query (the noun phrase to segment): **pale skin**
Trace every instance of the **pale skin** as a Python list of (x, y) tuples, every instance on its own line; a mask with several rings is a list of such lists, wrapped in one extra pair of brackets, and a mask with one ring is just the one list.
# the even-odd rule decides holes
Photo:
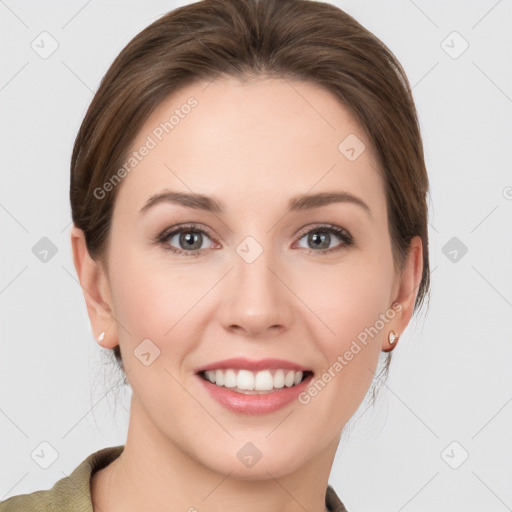
[[(244, 83), (234, 79), (219, 78), (205, 88), (206, 82), (189, 86), (163, 101), (140, 130), (131, 150), (140, 148), (155, 128), (193, 95), (199, 103), (122, 181), (114, 209), (106, 267), (88, 255), (82, 231), (73, 226), (71, 236), (73, 256), (95, 338), (102, 330), (107, 333), (99, 345), (110, 350), (119, 343), (132, 394), (128, 434), (123, 455), (93, 476), (91, 490), (95, 512), (186, 511), (194, 507), (199, 512), (229, 511), (246, 512), (323, 512), (329, 476), (342, 429), (359, 406), (371, 384), (381, 350), (389, 349), (388, 332), (402, 333), (410, 321), (422, 270), (422, 239), (414, 236), (402, 274), (395, 272), (387, 221), (385, 187), (371, 142), (349, 111), (324, 89), (310, 83), (265, 78)], [(327, 370), (364, 328), (372, 325), (397, 302), (402, 310), (307, 404), (293, 403), (275, 412), (252, 417), (226, 410), (207, 393), (193, 370), (199, 366), (233, 357), (286, 359), (310, 368), (318, 375)], [(167, 228), (191, 222), (209, 234), (198, 235), (199, 255), (174, 254), (153, 241)], [(148, 198), (164, 189), (213, 196), (226, 210), (220, 214), (163, 202), (140, 214)], [(298, 195), (345, 191), (365, 201), (371, 212), (352, 202), (337, 202), (310, 210), (287, 212), (288, 201)], [(306, 234), (324, 223), (344, 228), (354, 237), (355, 245), (348, 245), (333, 231), (319, 250)], [(337, 150), (341, 141), (352, 132), (366, 145), (366, 150), (352, 162)], [(150, 366), (145, 366), (132, 353), (143, 339), (149, 339), (162, 351)], [(235, 251), (247, 236), (253, 237), (264, 252), (250, 264)], [(264, 454), (252, 468), (242, 464), (236, 454), (249, 440)], [(175, 234), (164, 243), (184, 252), (190, 251)], [(320, 255), (321, 248), (340, 249)], [(183, 233), (198, 233), (186, 226)]]

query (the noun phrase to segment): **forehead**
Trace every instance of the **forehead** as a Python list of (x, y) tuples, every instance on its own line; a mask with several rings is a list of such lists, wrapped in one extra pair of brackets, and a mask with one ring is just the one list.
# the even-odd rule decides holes
[(139, 131), (129, 151), (138, 153), (129, 173), (123, 179), (116, 206), (138, 211), (150, 196), (163, 189), (200, 193), (221, 198), (223, 203), (259, 212), (262, 204), (286, 206), (290, 197), (311, 192), (342, 190), (365, 197), (379, 209), (385, 206), (384, 190), (378, 161), (370, 140), (347, 108), (330, 92), (315, 84), (287, 79), (254, 79), (244, 82), (231, 78), (222, 78), (211, 82), (199, 82), (183, 88), (166, 98), (153, 112)]

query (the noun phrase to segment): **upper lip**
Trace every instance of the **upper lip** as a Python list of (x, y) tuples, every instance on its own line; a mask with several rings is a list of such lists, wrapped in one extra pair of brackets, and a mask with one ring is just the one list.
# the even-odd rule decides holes
[(311, 371), (311, 370), (299, 364), (287, 360), (272, 358), (268, 358), (257, 360), (252, 360), (245, 358), (232, 358), (214, 362), (196, 369), (196, 374), (204, 371), (220, 369), (246, 369), (250, 371), (256, 371), (268, 369), (288, 369), (298, 371)]

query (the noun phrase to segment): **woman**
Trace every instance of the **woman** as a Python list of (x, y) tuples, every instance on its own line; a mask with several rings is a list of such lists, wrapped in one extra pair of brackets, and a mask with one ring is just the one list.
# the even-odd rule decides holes
[(76, 139), (71, 162), (72, 251), (93, 330), (100, 346), (112, 350), (133, 391), (126, 444), (97, 451), (49, 490), (10, 498), (0, 505), (0, 511), (43, 510), (134, 511), (138, 510), (347, 511), (328, 480), (342, 430), (366, 395), (382, 353), (387, 353), (386, 371), (399, 338), (428, 293), (429, 279), (426, 199), (428, 182), (415, 107), (404, 70), (383, 43), (340, 9), (325, 3), (302, 0), (206, 0), (173, 10), (139, 33), (121, 52), (105, 76), (89, 108)]

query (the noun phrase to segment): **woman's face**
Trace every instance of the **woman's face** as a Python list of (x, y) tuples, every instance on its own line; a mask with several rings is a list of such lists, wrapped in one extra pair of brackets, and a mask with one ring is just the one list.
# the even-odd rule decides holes
[[(387, 219), (385, 190), (378, 159), (366, 135), (349, 112), (330, 93), (313, 84), (276, 79), (255, 80), (245, 83), (225, 78), (184, 88), (161, 104), (146, 122), (130, 150), (138, 152), (120, 183), (113, 215), (108, 252), (107, 300), (117, 323), (104, 346), (120, 345), (127, 376), (133, 391), (131, 421), (143, 426), (153, 442), (175, 445), (195, 461), (218, 472), (245, 479), (267, 478), (267, 470), (276, 478), (322, 457), (332, 457), (342, 428), (357, 409), (371, 384), (381, 349), (386, 347), (389, 330), (400, 333), (408, 322), (416, 293), (401, 286), (394, 270)], [(207, 366), (231, 368), (229, 380), (247, 365), (219, 361), (240, 357), (255, 362), (272, 357), (289, 363), (265, 364), (250, 373), (259, 382), (269, 382), (281, 387), (277, 370), (282, 367), (284, 378), (295, 364), (314, 373), (297, 390), (286, 386), (267, 394), (238, 394), (203, 379), (196, 371)], [(150, 200), (167, 192), (183, 194), (182, 200)], [(344, 194), (347, 200), (328, 201), (325, 194)], [(392, 303), (403, 298), (401, 311)], [(197, 193), (204, 199), (184, 198)], [(245, 380), (233, 381), (244, 387)]]

